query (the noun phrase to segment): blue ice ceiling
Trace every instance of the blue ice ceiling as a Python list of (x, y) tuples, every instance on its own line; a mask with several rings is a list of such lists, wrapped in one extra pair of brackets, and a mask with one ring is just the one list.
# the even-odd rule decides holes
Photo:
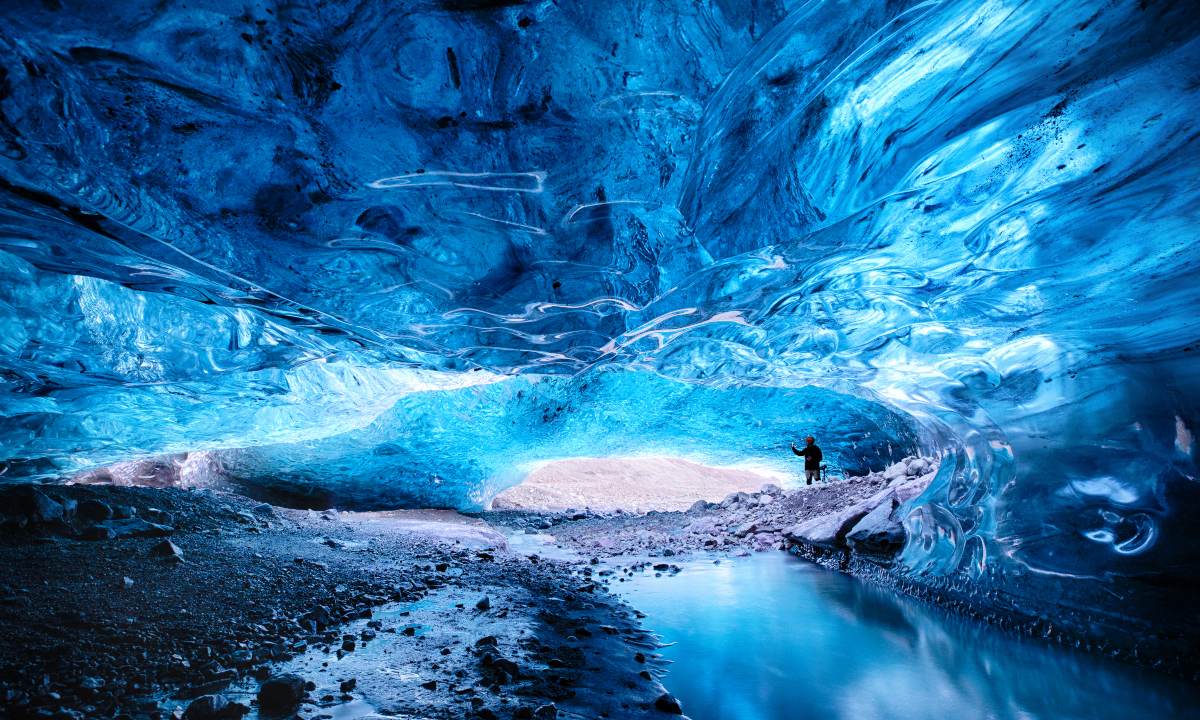
[(1196, 504), (1198, 198), (1200, 185), (1200, 14), (1191, 2), (828, 2), (532, 3), (458, 0), (404, 3), (81, 3), (50, 0), (0, 9), (0, 450), (7, 478), (53, 478), (123, 459), (197, 450), (221, 451), (245, 481), (300, 483), (368, 503), (375, 497), (474, 505), (505, 480), (506, 466), (571, 455), (678, 449), (698, 459), (779, 462), (790, 438), (815, 429), (844, 468), (878, 467), (897, 452), (949, 452), (936, 484), (913, 507), (904, 562), (916, 573), (1104, 578), (1183, 572), (1198, 565), (1186, 518)]

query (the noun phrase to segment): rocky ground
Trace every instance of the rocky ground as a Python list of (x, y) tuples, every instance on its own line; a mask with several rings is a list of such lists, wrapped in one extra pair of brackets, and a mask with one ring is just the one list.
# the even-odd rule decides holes
[(673, 556), (719, 552), (735, 555), (775, 549), (854, 551), (884, 563), (903, 538), (894, 509), (928, 485), (935, 468), (929, 460), (910, 458), (878, 474), (784, 491), (773, 484), (671, 513), (495, 511), (471, 519), (448, 511), (348, 513), (288, 510), (221, 491), (100, 485), (6, 486), (0, 493), (0, 688), (3, 717), (127, 718), (354, 717), (488, 718), (639, 717), (681, 713), (659, 680), (664, 675), (654, 638), (640, 628), (637, 613), (608, 592), (609, 584), (637, 571), (674, 572)]
[[(0, 491), (0, 567), (0, 706), (4, 717), (238, 718), (247, 713), (279, 717), (322, 718), (354, 701), (360, 688), (345, 659), (375, 655), (394, 672), (387, 701), (370, 708), (381, 717), (464, 718), (643, 717), (678, 711), (660, 683), (653, 640), (638, 627), (636, 615), (571, 565), (504, 551), (501, 536), (478, 528), (437, 533), (417, 532), (386, 517), (284, 510), (226, 493), (103, 486), (10, 486)], [(289, 662), (312, 671), (309, 675), (282, 674)]]
[(936, 473), (936, 463), (928, 459), (908, 458), (882, 472), (831, 483), (822, 483), (785, 490), (769, 483), (756, 492), (734, 492), (719, 503), (697, 501), (687, 511), (632, 514), (619, 512), (598, 514), (586, 510), (547, 514), (524, 511), (496, 511), (482, 515), (488, 522), (530, 534), (550, 533), (557, 543), (586, 557), (669, 557), (692, 552), (715, 551), (747, 552), (790, 548), (836, 550), (850, 549), (884, 562), (902, 545), (903, 534), (896, 508), (922, 491)]
[(787, 550), (1019, 632), (1083, 646), (1069, 633), (1046, 631), (1045, 621), (1016, 609), (982, 615), (950, 594), (934, 596), (887, 569), (905, 539), (897, 508), (926, 489), (936, 472), (936, 461), (910, 457), (878, 474), (787, 490), (771, 485), (671, 512), (502, 510), (468, 517), (444, 510), (359, 513), (284, 509), (221, 491), (91, 485), (0, 486), (0, 718), (303, 718), (626, 718), (679, 716), (683, 711), (659, 681), (666, 675), (655, 638), (640, 626), (641, 615), (609, 591), (635, 572), (674, 573), (686, 556), (743, 555), (756, 551)]

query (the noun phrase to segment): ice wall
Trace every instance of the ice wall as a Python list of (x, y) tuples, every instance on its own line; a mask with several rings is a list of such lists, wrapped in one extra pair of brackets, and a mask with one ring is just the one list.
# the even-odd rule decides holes
[(813, 432), (822, 438), (831, 475), (863, 474), (870, 468), (880, 468), (916, 451), (918, 440), (910, 421), (874, 402), (814, 388), (749, 387), (721, 389), (666, 380), (651, 373), (601, 371), (581, 377), (525, 375), (451, 391), (415, 392), (404, 396), (368, 426), (321, 441), (265, 445), (221, 454), (224, 471), (263, 493), (301, 504), (359, 507), (431, 504), (477, 510), (503, 488), (517, 483), (538, 464), (560, 458), (659, 455), (688, 458), (707, 464), (730, 465), (751, 461), (763, 468), (796, 476), (802, 467), (787, 445)]
[[(1200, 190), (1200, 15), (1192, 2), (1018, 2), (1014, 1), (597, 3), (508, 2), (87, 4), (58, 1), (0, 9), (0, 438), (6, 477), (41, 477), (152, 453), (223, 449), (247, 477), (311, 486), (361, 478), (352, 495), (425, 493), (438, 466), (463, 498), (479, 494), (505, 457), (564, 456), (588, 448), (586, 428), (604, 427), (603, 448), (623, 451), (641, 438), (686, 445), (693, 420), (713, 428), (709, 448), (738, 435), (720, 419), (748, 404), (763, 418), (731, 450), (766, 457), (790, 437), (793, 393), (807, 386), (856, 395), (862, 403), (817, 402), (831, 414), (804, 419), (847, 438), (884, 425), (901, 444), (914, 432), (925, 450), (951, 453), (935, 485), (913, 505), (904, 562), (914, 575), (1019, 582), (1030, 575), (1094, 589), (1080, 603), (1098, 607), (1109, 583), (1182, 583), (1200, 566), (1189, 524), (1197, 508), (1196, 232)], [(535, 407), (513, 397), (522, 388), (587, 410), (542, 435)], [(480, 453), (452, 424), (475, 424), (500, 437), (497, 453)], [(664, 421), (650, 426), (619, 407), (644, 402)], [(593, 397), (581, 389), (591, 378), (606, 391)]]

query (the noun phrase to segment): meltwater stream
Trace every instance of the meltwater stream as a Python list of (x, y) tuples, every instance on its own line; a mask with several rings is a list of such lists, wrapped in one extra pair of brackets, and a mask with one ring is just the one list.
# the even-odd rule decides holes
[(691, 563), (674, 576), (637, 575), (617, 587), (630, 603), (648, 615), (642, 623), (670, 644), (662, 653), (673, 664), (663, 683), (682, 701), (685, 713), (695, 720), (896, 719), (940, 717), (1006, 719), (1200, 718), (1200, 688), (1137, 667), (1003, 633), (782, 553), (766, 553), (740, 559)]

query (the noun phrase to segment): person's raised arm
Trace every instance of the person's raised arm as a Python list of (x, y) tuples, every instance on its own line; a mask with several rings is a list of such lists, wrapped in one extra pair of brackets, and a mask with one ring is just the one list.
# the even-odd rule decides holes
[(799, 451), (795, 446), (793, 442), (791, 445), (791, 449), (795, 455), (802, 457), (804, 457), (806, 453)]

